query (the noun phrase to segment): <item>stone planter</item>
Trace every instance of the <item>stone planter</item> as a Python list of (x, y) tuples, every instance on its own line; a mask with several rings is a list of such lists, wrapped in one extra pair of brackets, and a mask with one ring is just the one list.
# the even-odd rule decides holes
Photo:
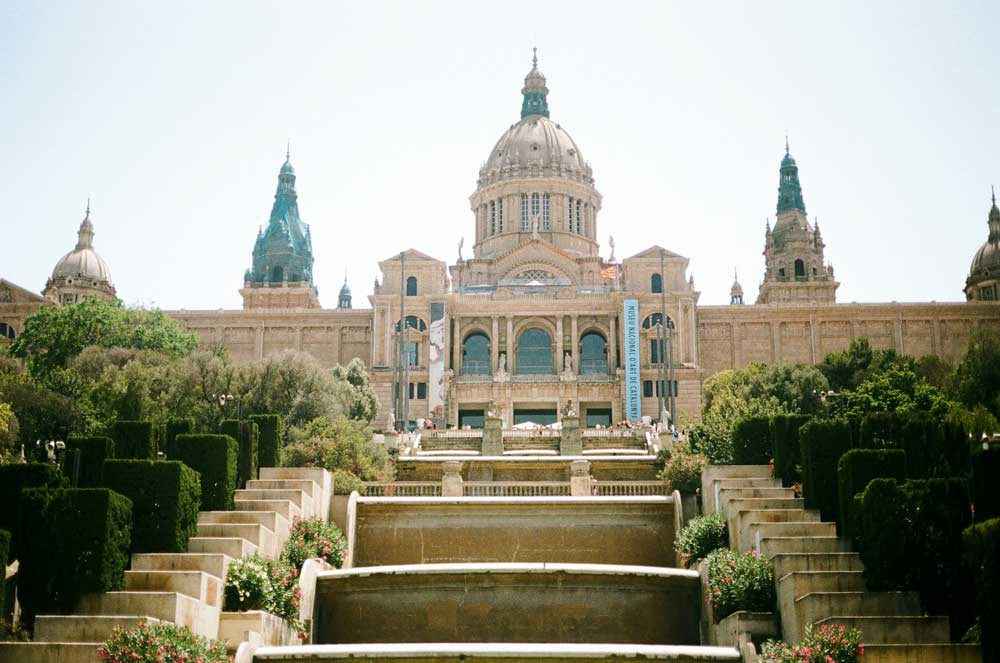
[(682, 507), (683, 523), (686, 527), (689, 521), (700, 514), (698, 502), (698, 496), (694, 494), (682, 494), (681, 495)]
[(249, 640), (251, 632), (259, 635), (261, 646), (291, 646), (301, 644), (298, 634), (286, 621), (277, 616), (267, 612), (256, 610), (241, 612), (222, 612), (220, 616), (218, 640), (226, 641), (227, 650), (231, 653), (235, 652), (241, 643)]
[(709, 624), (709, 645), (735, 647), (739, 646), (740, 635), (747, 634), (751, 636), (779, 637), (779, 632), (777, 620), (775, 613), (759, 613), (744, 611), (738, 611), (721, 620), (718, 624)]

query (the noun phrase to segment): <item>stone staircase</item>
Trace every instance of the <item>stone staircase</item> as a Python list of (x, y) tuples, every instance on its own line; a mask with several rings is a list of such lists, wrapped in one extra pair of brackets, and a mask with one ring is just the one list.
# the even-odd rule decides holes
[[(258, 552), (271, 558), (280, 553), (294, 517), (329, 516), (330, 475), (320, 468), (260, 468), (260, 480), (250, 480), (246, 489), (236, 490), (235, 511), (207, 511), (199, 513), (196, 536), (189, 538), (187, 553), (146, 553), (133, 555), (123, 591), (83, 595), (73, 615), (40, 615), (36, 618), (34, 640), (30, 643), (0, 643), (0, 663), (95, 663), (97, 647), (113, 632), (116, 625), (133, 626), (140, 622), (166, 621), (189, 627), (194, 633), (214, 639), (220, 637), (225, 575), (232, 560)], [(240, 629), (240, 638), (250, 640), (255, 634)]]
[(807, 624), (842, 624), (860, 629), (865, 647), (865, 663), (980, 663), (981, 657), (979, 646), (950, 644), (948, 617), (926, 616), (921, 613), (919, 597), (915, 592), (874, 592), (866, 590), (862, 573), (864, 568), (858, 553), (852, 551), (848, 540), (837, 536), (835, 523), (821, 522), (818, 511), (805, 509), (803, 500), (795, 498), (793, 490), (781, 486), (780, 480), (771, 479), (768, 466), (710, 466), (703, 477), (704, 511), (724, 514), (729, 527), (731, 547), (746, 552), (753, 551), (773, 561), (782, 637), (788, 644), (800, 641)]

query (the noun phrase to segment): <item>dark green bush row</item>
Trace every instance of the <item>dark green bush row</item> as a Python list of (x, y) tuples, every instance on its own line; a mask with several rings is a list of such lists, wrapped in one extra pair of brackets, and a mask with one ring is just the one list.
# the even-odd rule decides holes
[(11, 544), (6, 561), (9, 562), (21, 555), (21, 520), (18, 514), (19, 497), (23, 489), (39, 487), (58, 488), (65, 485), (65, 480), (59, 468), (49, 463), (28, 463), (0, 465), (0, 529), (11, 532)]
[(165, 451), (168, 460), (176, 460), (176, 451), (174, 444), (177, 436), (183, 434), (192, 434), (194, 431), (194, 419), (189, 417), (187, 418), (172, 418), (168, 420), (164, 426), (164, 431), (163, 435)]
[(970, 468), (969, 449), (967, 435), (961, 426), (937, 420), (925, 413), (906, 413), (885, 412), (869, 414), (861, 420), (860, 434), (856, 446), (863, 448), (897, 448), (906, 451), (908, 475), (915, 478), (966, 476)]
[(801, 481), (801, 474), (799, 468), (801, 461), (801, 455), (799, 437), (800, 428), (811, 419), (809, 415), (779, 415), (772, 418), (770, 422), (770, 430), (776, 478), (780, 478), (785, 488)]
[(822, 520), (834, 522), (838, 520), (837, 516), (839, 504), (837, 476), (837, 468), (840, 457), (851, 448), (851, 434), (849, 424), (844, 420), (812, 420), (802, 426), (799, 432), (802, 471), (803, 493), (806, 507), (820, 510)]
[(244, 488), (249, 480), (256, 479), (256, 472), (258, 431), (257, 426), (252, 422), (229, 419), (222, 422), (220, 432), (231, 437), (238, 442), (237, 469), (237, 475), (236, 484), (237, 488)]
[(115, 441), (116, 458), (152, 460), (157, 456), (156, 428), (150, 421), (141, 421), (119, 420), (113, 426), (112, 436)]
[(262, 415), (251, 415), (248, 419), (257, 425), (259, 434), (258, 438), (257, 467), (280, 467), (280, 459), (281, 440), (284, 434), (282, 416), (274, 414), (264, 414)]
[(975, 520), (978, 522), (993, 518), (1000, 517), (1000, 447), (993, 446), (988, 449), (979, 450), (972, 457), (972, 482), (973, 502), (975, 509)]
[[(8, 559), (10, 549), (11, 537), (10, 531), (0, 530), (0, 559), (4, 560)], [(5, 577), (6, 573), (5, 574), (0, 575), (0, 615), (4, 615)]]
[(842, 535), (853, 536), (854, 527), (852, 521), (853, 501), (855, 495), (863, 491), (872, 480), (878, 478), (893, 478), (900, 482), (904, 481), (906, 476), (906, 453), (899, 449), (851, 449), (840, 457), (837, 468), (840, 528)]
[(97, 487), (101, 485), (101, 476), (104, 460), (116, 457), (114, 441), (110, 438), (101, 436), (92, 437), (70, 436), (65, 443), (67, 452), (63, 470), (67, 477), (72, 478), (74, 460), (71, 451), (76, 451), (79, 458), (79, 474), (77, 486), (81, 488)]
[(105, 462), (104, 471), (104, 485), (130, 498), (134, 505), (135, 526), (132, 541), (132, 552), (186, 552), (188, 538), (195, 535), (197, 527), (197, 517), (201, 500), (201, 488), (198, 473), (183, 463), (176, 461), (157, 461), (124, 459), (116, 460), (112, 459)]
[(236, 487), (237, 465), (237, 442), (227, 435), (199, 434), (201, 435), (179, 435), (174, 442), (178, 460), (197, 471), (201, 477), (201, 501), (203, 510), (231, 510), (234, 506), (234, 494)]
[(976, 583), (976, 606), (980, 626), (983, 662), (993, 663), (1000, 660), (1000, 592), (1000, 517), (983, 521), (964, 530), (963, 535), (963, 547)]
[(864, 492), (855, 497), (853, 508), (854, 544), (865, 566), (864, 574), (866, 586), (870, 591), (919, 591), (924, 614), (949, 615), (953, 639), (958, 639), (970, 627), (974, 617), (970, 597), (972, 593), (972, 576), (969, 567), (964, 563), (957, 545), (963, 530), (972, 522), (967, 480), (961, 479), (940, 479), (912, 480), (899, 485), (895, 480), (879, 478), (870, 482)]
[(764, 416), (756, 416), (739, 419), (733, 427), (732, 436), (734, 451), (734, 463), (738, 465), (755, 465), (766, 464), (772, 459), (772, 449), (769, 418)]
[(132, 520), (132, 503), (128, 498), (105, 488), (47, 490), (43, 488), (32, 488), (22, 492), (19, 507), (22, 517), (31, 522), (31, 529), (25, 534), (24, 557), (20, 560), (18, 592), (23, 617), (29, 624), (39, 612), (53, 610), (64, 612), (72, 611), (82, 593), (114, 591), (122, 588), (124, 571), (128, 563)]

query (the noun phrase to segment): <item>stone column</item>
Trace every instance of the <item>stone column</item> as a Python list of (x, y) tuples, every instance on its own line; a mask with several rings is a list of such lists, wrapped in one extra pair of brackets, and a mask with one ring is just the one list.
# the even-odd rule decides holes
[(582, 447), (582, 439), (579, 424), (579, 418), (576, 416), (569, 416), (561, 418), (562, 427), (560, 441), (560, 455), (581, 455), (583, 450)]
[(444, 461), (443, 466), (444, 474), (442, 480), (442, 497), (464, 497), (463, 482), (461, 475), (462, 461)]
[(506, 321), (506, 327), (507, 369), (509, 373), (513, 374), (515, 365), (514, 350), (513, 327), (513, 317), (508, 314)]
[(617, 367), (616, 365), (617, 347), (617, 339), (616, 318), (613, 312), (609, 317), (608, 361), (608, 373), (613, 375)]
[(556, 366), (557, 372), (561, 372), (564, 361), (564, 349), (563, 314), (556, 315), (556, 351), (557, 359)]
[[(571, 343), (574, 373), (579, 373), (579, 341), (578, 320), (578, 316), (575, 314), (571, 316), (571, 332), (572, 336)], [(562, 356), (559, 361), (563, 361)]]
[(590, 462), (586, 460), (575, 460), (570, 463), (570, 486), (571, 496), (578, 497), (588, 497), (592, 495), (592, 478), (590, 474)]
[(483, 440), (481, 450), (482, 456), (502, 456), (503, 452), (503, 439), (502, 435), (503, 425), (503, 421), (497, 417), (486, 416), (484, 420)]
[[(499, 330), (498, 317), (494, 315), (491, 320), (491, 337), (490, 341), (491, 355), (490, 354), (491, 364), (490, 373), (492, 374), (498, 370), (499, 342)], [(509, 365), (510, 357), (508, 357), (508, 367)]]
[(460, 325), (460, 318), (456, 317), (453, 319), (454, 323), (454, 345), (455, 349), (454, 362), (454, 370), (456, 375), (461, 375), (462, 371), (462, 341)]
[(260, 324), (255, 331), (255, 357), (259, 359), (263, 358), (264, 348), (264, 329), (263, 324)]

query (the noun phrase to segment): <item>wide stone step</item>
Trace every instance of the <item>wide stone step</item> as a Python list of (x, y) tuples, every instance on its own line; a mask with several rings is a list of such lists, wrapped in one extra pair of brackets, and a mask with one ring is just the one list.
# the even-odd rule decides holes
[(863, 565), (857, 553), (783, 553), (775, 555), (772, 559), (774, 566), (775, 577), (779, 579), (790, 573), (800, 571), (863, 571)]
[(800, 623), (814, 623), (828, 617), (838, 615), (849, 615), (862, 617), (879, 616), (921, 616), (919, 595), (913, 592), (813, 592), (795, 599), (795, 609), (799, 616)]
[(310, 480), (317, 484), (323, 488), (328, 488), (330, 484), (331, 476), (329, 472), (323, 468), (311, 467), (288, 467), (272, 468), (264, 467), (259, 469), (259, 479), (264, 480)]
[(197, 527), (197, 537), (243, 538), (257, 546), (262, 555), (273, 555), (275, 551), (276, 539), (273, 531), (259, 524), (235, 523), (231, 524), (199, 523)]
[(836, 524), (813, 521), (803, 522), (752, 522), (746, 523), (740, 533), (740, 541), (743, 546), (739, 550), (746, 552), (757, 548), (759, 540), (768, 537), (813, 537), (836, 536)]
[(247, 482), (245, 489), (252, 490), (302, 490), (313, 499), (314, 502), (318, 501), (321, 491), (321, 487), (311, 480), (299, 479), (252, 479)]
[(125, 591), (143, 591), (176, 592), (200, 600), (211, 606), (221, 608), (224, 588), (224, 581), (216, 576), (198, 571), (150, 571), (133, 570), (125, 572)]
[(292, 502), (299, 507), (304, 518), (312, 515), (312, 501), (308, 494), (301, 490), (287, 489), (261, 489), (259, 490), (238, 490), (235, 494), (235, 502), (263, 500), (287, 500)]
[(199, 571), (210, 574), (224, 581), (232, 557), (224, 554), (196, 553), (190, 552), (188, 553), (152, 553), (132, 554), (131, 568), (135, 571)]
[(198, 524), (254, 524), (261, 525), (276, 533), (289, 528), (290, 520), (274, 510), (253, 511), (249, 510), (241, 510), (239, 511), (201, 511), (198, 516)]
[(788, 596), (793, 599), (813, 592), (846, 592), (865, 591), (865, 587), (862, 570), (854, 571), (804, 571), (790, 573), (778, 579), (778, 591), (780, 596)]
[(901, 616), (832, 616), (815, 622), (816, 625), (827, 624), (841, 624), (861, 630), (864, 643), (897, 644), (915, 644), (950, 643), (949, 621), (947, 617)]
[(147, 592), (118, 591), (96, 594), (84, 594), (77, 605), (77, 613), (84, 615), (147, 615), (165, 621), (188, 627), (195, 633), (209, 637), (214, 637), (218, 630), (219, 608), (207, 605), (192, 597), (174, 592)]
[(752, 541), (743, 541), (740, 535), (750, 522), (763, 523), (788, 522), (820, 522), (820, 513), (816, 510), (792, 509), (746, 509), (738, 512), (734, 518), (727, 518), (727, 524), (729, 528), (731, 547), (740, 550), (751, 550)]
[(100, 643), (89, 643), (69, 642), (65, 643), (47, 642), (43, 643), (7, 642), (0, 642), (0, 663), (94, 663), (98, 661), (97, 652)]
[(850, 552), (850, 545), (847, 539), (834, 536), (816, 537), (796, 537), (767, 537), (761, 539), (758, 553), (769, 560), (778, 553), (827, 553)]
[(865, 654), (863, 659), (865, 663), (982, 663), (982, 653), (979, 645), (963, 644), (865, 644)]
[(532, 661), (559, 663), (594, 663), (600, 661), (641, 660), (669, 663), (736, 663), (742, 660), (736, 648), (676, 645), (515, 643), (416, 643), (340, 645), (311, 645), (295, 647), (260, 647), (253, 654), (253, 663), (307, 663), (311, 661), (350, 661), (354, 663), (428, 663), (514, 663)]
[(34, 642), (79, 642), (83, 643), (102, 642), (110, 637), (116, 627), (121, 626), (127, 629), (131, 629), (142, 623), (150, 624), (159, 622), (159, 620), (148, 616), (71, 615), (70, 615), (38, 615), (35, 622)]
[(258, 547), (244, 538), (222, 537), (193, 537), (188, 540), (188, 550), (192, 553), (205, 553), (222, 554), (234, 559), (238, 559), (252, 554), (258, 551)]
[(722, 513), (728, 520), (732, 521), (740, 511), (749, 510), (804, 510), (805, 504), (804, 499), (791, 497), (785, 498), (732, 498), (725, 502), (719, 501), (723, 509)]
[(291, 501), (287, 500), (258, 500), (242, 499), (235, 502), (235, 509), (237, 512), (242, 511), (251, 511), (255, 512), (268, 511), (274, 511), (290, 522), (296, 518), (301, 516), (301, 508)]
[(770, 487), (736, 487), (722, 486), (718, 492), (718, 504), (723, 513), (727, 513), (726, 507), (729, 502), (736, 499), (795, 499), (795, 492), (792, 488)]

